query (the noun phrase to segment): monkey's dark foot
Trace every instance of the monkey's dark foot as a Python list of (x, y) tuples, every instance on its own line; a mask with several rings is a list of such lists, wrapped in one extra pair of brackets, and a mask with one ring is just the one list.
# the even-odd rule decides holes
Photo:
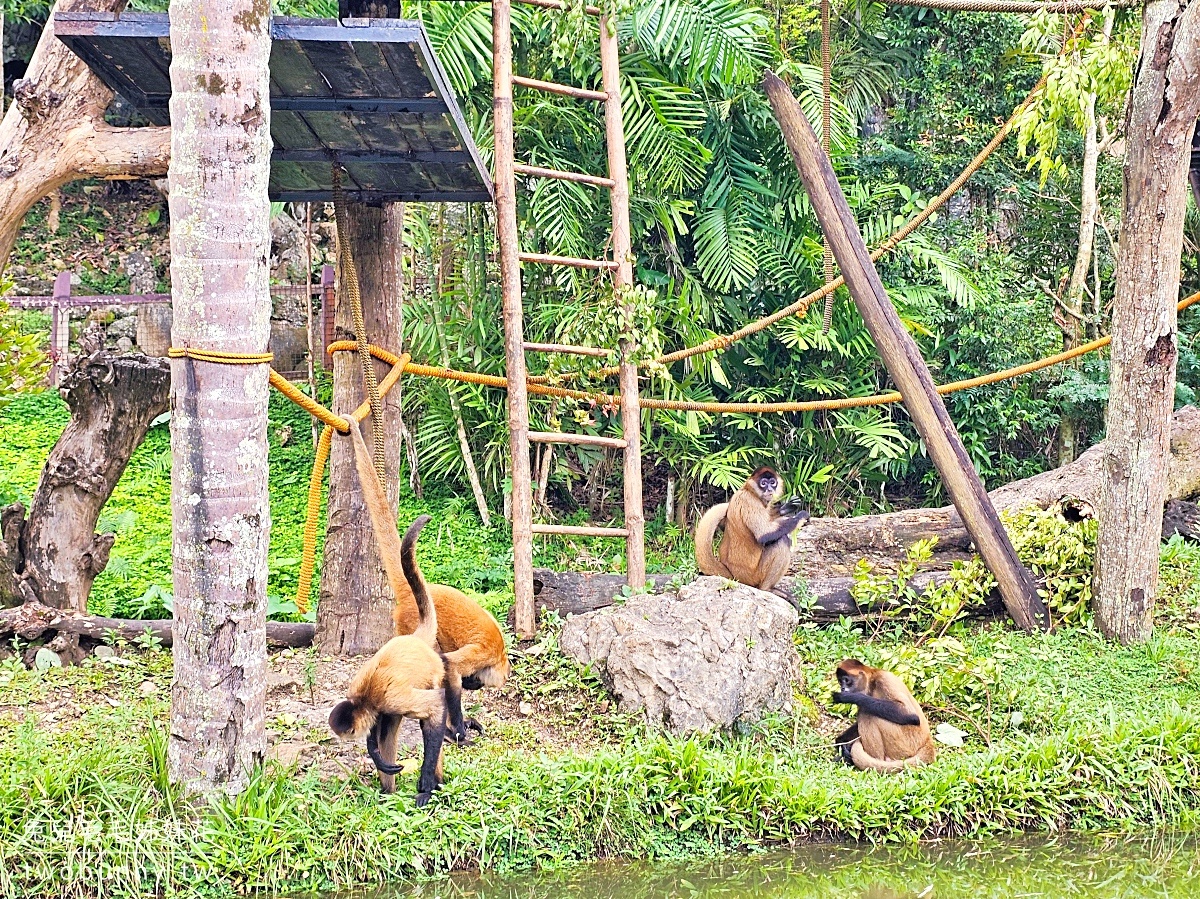
[(468, 717), (465, 721), (466, 727), (477, 732), (481, 736), (485, 734), (485, 731), (481, 724), (474, 717)]
[(851, 751), (853, 743), (852, 742), (836, 744), (841, 760), (845, 763), (853, 767), (854, 767), (854, 764)]

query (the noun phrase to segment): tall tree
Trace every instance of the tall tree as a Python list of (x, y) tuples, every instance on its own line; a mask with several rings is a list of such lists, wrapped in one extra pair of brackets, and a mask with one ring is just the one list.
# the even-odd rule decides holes
[[(376, 550), (350, 447), (346, 440), (335, 440), (331, 451), (329, 502), (316, 635), (316, 644), (323, 652), (344, 655), (372, 653), (392, 635), (391, 609), (394, 602)], [(348, 220), (340, 224), (356, 263), (360, 283), (365, 329), (369, 341), (393, 350), (401, 349), (402, 300), (403, 206), (372, 207), (350, 200), (345, 205)], [(400, 393), (397, 388), (382, 402), (382, 425), (385, 435), (385, 490), (393, 511), (398, 501), (398, 473), (402, 427)], [(345, 415), (365, 400), (360, 364), (353, 354), (338, 353), (333, 363), (334, 409)], [(338, 18), (400, 17), (399, 0), (338, 0)], [(344, 279), (346, 272), (340, 268), (336, 326), (338, 339), (353, 339), (354, 332)], [(370, 419), (364, 422), (364, 436), (372, 443)]]
[[(200, 793), (241, 791), (265, 751), (266, 593), (269, 526), (267, 440), (268, 365), (217, 364), (184, 358), (173, 360), (171, 405), (174, 604), (174, 670), (169, 760), (172, 780)], [(270, 156), (268, 59), (271, 47), (269, 5), (255, 0), (172, 0), (170, 5), (172, 65), (170, 198), (174, 346), (237, 353), (265, 353), (269, 336), (269, 206), (267, 192)]]
[(1112, 328), (1113, 333), (1106, 447), (1099, 507), (1099, 529), (1095, 583), (1097, 624), (1106, 635), (1127, 643), (1147, 640), (1153, 629), (1153, 601), (1158, 588), (1159, 544), (1169, 458), (1170, 416), (1173, 407), (1177, 349), (1177, 305), (1191, 136), (1200, 110), (1200, 3), (1195, 0), (1151, 0), (1144, 9), (1141, 48), (1128, 115), (1121, 223)]

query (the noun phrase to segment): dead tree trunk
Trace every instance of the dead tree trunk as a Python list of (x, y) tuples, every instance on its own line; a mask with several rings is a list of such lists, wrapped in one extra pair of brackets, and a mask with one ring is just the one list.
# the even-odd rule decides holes
[(1159, 541), (1166, 490), (1171, 410), (1173, 406), (1177, 357), (1177, 303), (1191, 138), (1200, 109), (1200, 3), (1183, 0), (1152, 0), (1144, 7), (1141, 52), (1129, 106), (1122, 212), (1112, 325), (1110, 388), (1101, 479), (1095, 593), (1096, 622), (1103, 633), (1124, 643), (1148, 640), (1153, 628), (1153, 603), (1158, 589)]
[(94, 533), (98, 517), (136, 448), (141, 444), (153, 419), (167, 410), (170, 377), (166, 362), (139, 355), (118, 356), (102, 351), (77, 361), (59, 389), (70, 410), (71, 418), (47, 459), (26, 520), (20, 526), (6, 520), (6, 545), (9, 529), (19, 529), (20, 556), (15, 572), (22, 583), (20, 599), (32, 598), (54, 608), (85, 611), (93, 580), (106, 566), (115, 535)]
[[(378, 553), (355, 469), (350, 442), (335, 436), (331, 454), (327, 528), (318, 607), (316, 644), (322, 652), (337, 655), (354, 655), (373, 652), (394, 634), (391, 617), (394, 601)], [(393, 350), (400, 345), (402, 316), (401, 265), (403, 246), (403, 212), (398, 203), (379, 208), (347, 201), (348, 222), (343, 223), (357, 267), (368, 341)], [(398, 500), (398, 474), (401, 451), (401, 405), (397, 390), (382, 400), (387, 498), (394, 514)], [(334, 354), (334, 409), (345, 416), (366, 400), (358, 354), (345, 352)], [(346, 289), (340, 288), (335, 321), (336, 339), (354, 339), (353, 322)], [(364, 437), (372, 445), (370, 417), (363, 421)], [(377, 367), (377, 375), (382, 380), (384, 367)]]
[[(795, 554), (790, 571), (814, 578), (850, 575), (857, 561), (863, 557), (886, 569), (903, 558), (907, 548), (919, 539), (939, 538), (934, 560), (946, 563), (971, 556), (971, 539), (953, 507), (919, 509), (851, 518), (813, 518), (797, 532)], [(1067, 497), (1085, 516), (1098, 506), (1107, 444), (1103, 442), (1087, 450), (1069, 465), (997, 488), (989, 494), (997, 511), (1032, 506), (1044, 509)], [(1184, 499), (1200, 493), (1200, 409), (1191, 406), (1180, 409), (1172, 416), (1166, 499)]]
[[(78, 57), (53, 35), (52, 16), (40, 39), (24, 79), (14, 85), (14, 101), (0, 123), (0, 271), (4, 267), (26, 213), (38, 200), (69, 181), (84, 177), (161, 176), (167, 172), (171, 129), (164, 127), (118, 128), (105, 124), (103, 116), (113, 95)], [(121, 11), (128, 0), (59, 0), (54, 11)]]

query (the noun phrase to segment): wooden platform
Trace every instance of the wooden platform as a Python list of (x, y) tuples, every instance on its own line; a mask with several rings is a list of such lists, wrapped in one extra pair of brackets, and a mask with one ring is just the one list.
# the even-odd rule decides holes
[[(271, 132), (274, 141), (269, 190), (272, 201), (322, 201), (331, 198), (331, 164), (336, 160), (344, 166), (343, 186), (348, 196), (367, 202), (402, 201), (492, 202), (492, 184), (455, 98), (420, 22), (394, 19), (335, 20), (276, 17), (271, 24), (273, 43), (270, 61)], [(127, 99), (153, 124), (170, 124), (169, 23), (167, 14), (74, 12), (54, 14), (54, 32), (111, 88)]]

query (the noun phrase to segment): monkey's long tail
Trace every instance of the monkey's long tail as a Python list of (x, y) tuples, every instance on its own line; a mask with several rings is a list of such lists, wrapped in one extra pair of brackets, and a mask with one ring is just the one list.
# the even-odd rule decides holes
[(436, 607), (432, 601), (426, 584), (415, 557), (415, 545), (421, 529), (432, 519), (430, 515), (420, 515), (407, 529), (402, 540), (400, 556), (404, 574), (417, 606), (420, 618), (414, 635), (431, 646), (436, 646), (437, 622)]
[(903, 760), (878, 759), (868, 753), (862, 746), (860, 741), (855, 741), (851, 747), (851, 757), (856, 767), (862, 770), (873, 770), (888, 773), (894, 773), (922, 766), (926, 763), (919, 755)]
[(350, 416), (350, 435), (353, 446), (356, 469), (361, 485), (384, 569), (395, 598), (404, 595), (405, 576), (401, 564), (402, 551), (401, 542), (396, 525), (377, 473), (374, 468), (373, 459), (363, 440), (359, 424)]
[(713, 552), (713, 543), (717, 530), (723, 526), (727, 515), (728, 503), (721, 503), (712, 507), (702, 516), (695, 530), (695, 559), (701, 574), (719, 576), (734, 579), (732, 574)]

